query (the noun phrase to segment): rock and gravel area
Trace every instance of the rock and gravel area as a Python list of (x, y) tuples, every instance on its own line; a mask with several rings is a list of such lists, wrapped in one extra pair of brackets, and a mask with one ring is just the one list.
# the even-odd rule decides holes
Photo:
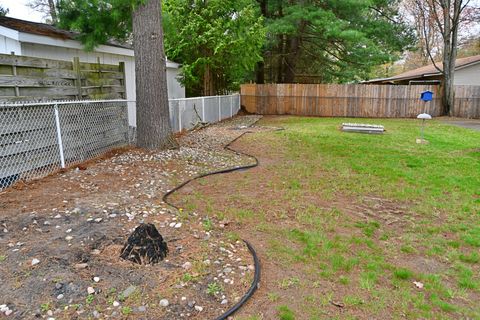
[[(238, 301), (248, 289), (253, 277), (254, 268), (250, 253), (242, 241), (226, 235), (226, 222), (215, 219), (214, 215), (208, 218), (204, 213), (172, 208), (162, 201), (163, 194), (182, 182), (199, 174), (252, 163), (253, 159), (224, 149), (225, 145), (247, 131), (266, 130), (250, 126), (258, 120), (257, 116), (240, 116), (208, 127), (181, 135), (178, 139), (181, 147), (177, 150), (147, 151), (132, 148), (114, 152), (102, 158), (92, 160), (60, 173), (26, 184), (19, 184), (0, 193), (0, 317), (12, 319), (122, 319), (209, 319), (220, 315)], [(118, 258), (128, 235), (142, 222), (154, 224), (167, 242), (169, 253), (166, 259), (157, 264), (142, 266)]]

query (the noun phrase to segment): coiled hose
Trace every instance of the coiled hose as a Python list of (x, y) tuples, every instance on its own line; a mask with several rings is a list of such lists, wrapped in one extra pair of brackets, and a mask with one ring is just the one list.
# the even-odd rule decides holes
[[(246, 131), (223, 147), (225, 149), (240, 155), (246, 156), (254, 159), (254, 163), (248, 165), (219, 170), (208, 173), (201, 174), (186, 181), (175, 187), (163, 195), (162, 200), (167, 204), (174, 208), (179, 209), (176, 205), (168, 201), (168, 197), (186, 185), (195, 180), (205, 177), (220, 174), (228, 173), (241, 170), (249, 169), (258, 166), (259, 162), (256, 157), (230, 148), (229, 146), (248, 133), (254, 133), (251, 131)], [(239, 301), (224, 313), (214, 320), (224, 320), (226, 319), (240, 309), (253, 295), (259, 286), (261, 269), (261, 265), (255, 250), (251, 244), (247, 241), (243, 240), (252, 256), (253, 257), (255, 270), (253, 280), (249, 289)], [(275, 128), (275, 130), (285, 130), (282, 128)], [(249, 126), (252, 127), (258, 120)]]

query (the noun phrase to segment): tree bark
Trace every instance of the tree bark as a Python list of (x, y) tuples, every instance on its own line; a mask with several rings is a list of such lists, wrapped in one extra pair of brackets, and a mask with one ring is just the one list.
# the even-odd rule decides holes
[(211, 96), (215, 95), (216, 91), (214, 79), (214, 76), (211, 69), (209, 65), (206, 65), (204, 72), (203, 79), (203, 95), (206, 96)]
[[(256, 66), (255, 72), (256, 74), (256, 83), (259, 84), (264, 84), (265, 82), (265, 65), (264, 61), (259, 61)], [(263, 17), (266, 18), (268, 17), (268, 13), (267, 0), (257, 0), (260, 6), (260, 10)], [(264, 52), (263, 56), (265, 57), (265, 49)]]
[(256, 83), (259, 84), (264, 84), (265, 82), (265, 65), (263, 61), (258, 61), (256, 67), (255, 71), (256, 73)]
[[(300, 48), (300, 40), (298, 36), (294, 35), (289, 37), (288, 38), (288, 52), (285, 58), (285, 75), (284, 77), (285, 83), (295, 83), (295, 72), (296, 64), (299, 58)], [(303, 33), (303, 28), (299, 31)]]
[(48, 0), (48, 3), (50, 15), (52, 19), (52, 22), (55, 26), (58, 22), (56, 3), (53, 1), (55, 0)]
[(178, 146), (172, 134), (169, 112), (167, 83), (166, 78), (166, 59), (164, 54), (162, 20), (161, 13), (161, 4), (160, 0), (148, 0), (145, 4), (137, 6), (132, 14), (133, 22), (133, 36), (135, 59), (136, 85), (137, 99), (136, 109), (137, 121), (137, 146), (148, 149), (158, 149), (174, 148)]

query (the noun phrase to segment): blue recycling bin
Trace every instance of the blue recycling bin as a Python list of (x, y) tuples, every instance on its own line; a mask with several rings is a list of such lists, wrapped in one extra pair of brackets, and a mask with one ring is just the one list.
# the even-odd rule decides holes
[(421, 93), (421, 100), (426, 101), (424, 102), (431, 101), (433, 98), (433, 92), (429, 91), (425, 91)]

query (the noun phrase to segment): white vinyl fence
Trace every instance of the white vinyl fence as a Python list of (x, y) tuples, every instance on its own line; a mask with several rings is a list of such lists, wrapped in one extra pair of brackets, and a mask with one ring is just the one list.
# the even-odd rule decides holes
[(213, 123), (229, 118), (238, 113), (240, 106), (240, 95), (236, 94), (235, 95), (215, 96), (189, 98), (173, 99), (169, 99), (170, 114), (170, 118), (173, 129), (175, 132), (192, 129), (198, 122)]
[[(98, 101), (35, 102), (25, 103), (10, 103), (0, 104), (0, 191), (20, 180), (26, 181), (36, 178), (45, 176), (59, 169), (90, 159), (114, 148), (130, 144), (127, 106), (128, 102), (124, 100), (103, 100)], [(170, 118), (174, 132), (192, 128), (199, 122), (213, 123), (230, 117), (236, 114), (240, 107), (240, 95), (227, 96), (175, 99), (169, 100)]]

